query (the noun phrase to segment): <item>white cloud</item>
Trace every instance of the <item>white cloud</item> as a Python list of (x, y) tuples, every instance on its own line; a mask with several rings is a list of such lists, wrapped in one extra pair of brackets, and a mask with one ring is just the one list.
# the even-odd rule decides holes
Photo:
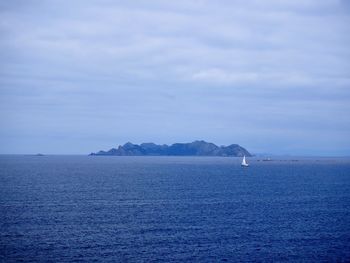
[(211, 69), (205, 70), (193, 74), (193, 79), (202, 81), (207, 82), (222, 84), (232, 84), (247, 83), (259, 81), (260, 78), (261, 80), (261, 76), (255, 72), (245, 73), (227, 72), (227, 71), (215, 68)]

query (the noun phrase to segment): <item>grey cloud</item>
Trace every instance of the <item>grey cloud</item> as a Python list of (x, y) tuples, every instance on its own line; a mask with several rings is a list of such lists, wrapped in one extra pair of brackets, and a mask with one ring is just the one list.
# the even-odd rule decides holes
[[(161, 143), (198, 139), (205, 139), (224, 144), (234, 142), (243, 144), (254, 151), (285, 153), (289, 150), (293, 153), (325, 154), (329, 152), (342, 154), (350, 149), (348, 134), (350, 126), (344, 113), (349, 111), (350, 86), (349, 61), (349, 13), (346, 1), (317, 0), (291, 1), (206, 1), (202, 0), (184, 1), (51, 1), (21, 1), (1, 2), (0, 7), (0, 74), (0, 107), (1, 125), (6, 128), (0, 132), (1, 142), (7, 142), (3, 152), (24, 152), (39, 151), (40, 145), (50, 152), (65, 152), (64, 146), (60, 147), (56, 140), (69, 140), (70, 152), (85, 153), (89, 147), (97, 151), (101, 145), (121, 143), (125, 140), (139, 142), (152, 140)], [(327, 138), (336, 138), (337, 142), (333, 148), (331, 144), (313, 149)], [(269, 146), (261, 142), (273, 136), (277, 139)], [(300, 139), (302, 133), (311, 137), (312, 143)], [(296, 136), (301, 142), (295, 146)]]

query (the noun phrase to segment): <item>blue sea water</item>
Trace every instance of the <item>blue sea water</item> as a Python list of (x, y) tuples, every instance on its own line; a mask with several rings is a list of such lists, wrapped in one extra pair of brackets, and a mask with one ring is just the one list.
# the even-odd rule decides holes
[(99, 157), (77, 156), (0, 156), (0, 261), (53, 262), (95, 261), (112, 262), (199, 262), (244, 261), (248, 262), (281, 261), (325, 262), (350, 261), (350, 160), (319, 158), (278, 159), (268, 162), (250, 159), (250, 168), (241, 168), (239, 158), (201, 157)]

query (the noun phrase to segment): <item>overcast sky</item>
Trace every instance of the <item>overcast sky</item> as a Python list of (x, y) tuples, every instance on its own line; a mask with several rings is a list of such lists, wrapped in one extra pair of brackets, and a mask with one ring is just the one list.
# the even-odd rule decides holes
[(102, 149), (106, 150), (129, 141), (136, 143), (147, 142), (163, 143), (186, 142), (201, 139), (221, 145), (237, 143), (254, 153), (264, 153), (302, 155), (350, 155), (350, 1), (332, 0), (217, 0), (178, 0), (174, 1), (156, 0), (115, 1), (87, 0), (67, 1), (0, 0), (0, 153), (88, 153)]

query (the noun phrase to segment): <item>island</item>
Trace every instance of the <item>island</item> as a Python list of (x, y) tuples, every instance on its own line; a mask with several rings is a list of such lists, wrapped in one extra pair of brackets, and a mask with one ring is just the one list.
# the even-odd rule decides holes
[(226, 146), (218, 146), (213, 143), (210, 143), (202, 140), (200, 141), (196, 141), (189, 143), (175, 143), (169, 146), (165, 144), (159, 145), (152, 143), (143, 143), (139, 145), (129, 142), (123, 145), (118, 146), (117, 148), (113, 148), (107, 151), (100, 151), (96, 153), (91, 153), (90, 156), (225, 156), (240, 157), (245, 156), (249, 157), (252, 156), (246, 149), (237, 144), (233, 144)]

